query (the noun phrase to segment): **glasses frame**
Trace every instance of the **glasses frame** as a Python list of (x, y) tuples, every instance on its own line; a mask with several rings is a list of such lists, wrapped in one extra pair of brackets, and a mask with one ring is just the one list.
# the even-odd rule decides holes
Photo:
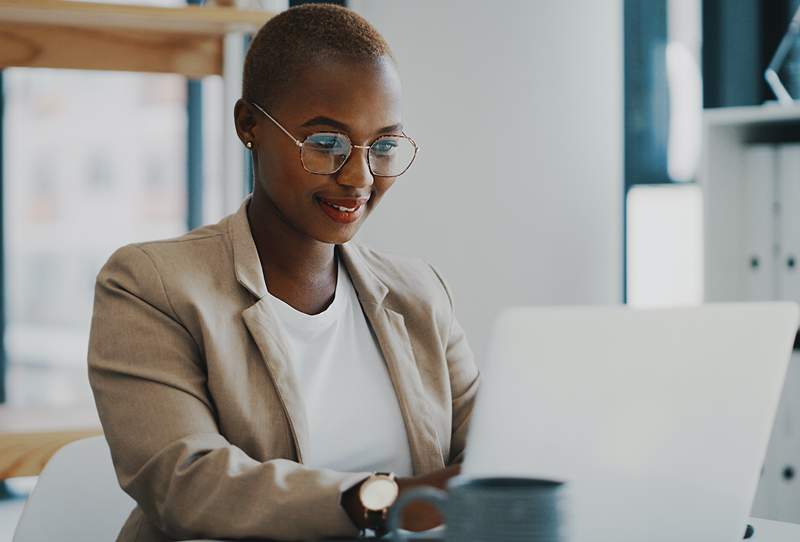
[[(309, 170), (303, 161), (302, 152), (304, 144), (308, 137), (302, 141), (296, 138), (273, 117), (259, 105), (257, 103), (244, 101), (256, 109), (275, 124), (280, 130), (290, 138), (299, 149), (301, 165), (309, 173), (319, 175), (331, 175), (336, 173), (342, 169), (352, 155), (353, 149), (363, 149), (367, 150), (367, 164), (371, 174), (375, 177), (382, 177), (387, 178), (398, 177), (407, 171), (413, 163), (420, 148), (412, 138), (404, 133), (391, 135), (387, 134), (376, 137), (369, 145), (358, 145), (354, 144), (349, 136), (345, 133), (334, 131), (314, 132), (317, 133), (323, 133), (336, 134), (345, 137), (350, 145), (350, 149), (341, 164), (334, 170), (329, 173), (320, 173)], [(406, 167), (399, 173), (395, 175), (383, 175), (375, 173), (372, 168), (369, 157), (369, 149), (379, 140), (385, 137), (402, 137), (410, 141), (414, 149), (414, 154)]]

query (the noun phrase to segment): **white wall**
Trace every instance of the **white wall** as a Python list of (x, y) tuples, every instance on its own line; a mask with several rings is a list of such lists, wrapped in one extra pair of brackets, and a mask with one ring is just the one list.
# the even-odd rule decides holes
[(622, 269), (623, 29), (622, 0), (444, 1), (350, 0), (349, 5), (377, 26), (395, 51), (404, 85), (405, 126), (422, 148), (412, 169), (398, 181), (363, 229), (358, 240), (380, 250), (423, 257), (438, 267), (455, 291), (458, 315), (480, 360), (486, 348), (492, 320), (501, 307), (516, 304), (604, 304), (621, 302)]

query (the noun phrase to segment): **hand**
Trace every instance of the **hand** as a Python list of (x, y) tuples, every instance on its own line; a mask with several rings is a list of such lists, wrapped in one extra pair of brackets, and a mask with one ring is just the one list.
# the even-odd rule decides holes
[[(437, 509), (428, 502), (416, 501), (409, 504), (404, 508), (402, 516), (402, 528), (412, 531), (421, 531), (430, 529), (442, 524), (443, 519)], [(397, 480), (401, 496), (405, 492), (420, 486), (429, 486), (445, 490), (450, 479), (460, 474), (461, 466), (457, 464), (432, 473), (410, 478), (401, 478)]]

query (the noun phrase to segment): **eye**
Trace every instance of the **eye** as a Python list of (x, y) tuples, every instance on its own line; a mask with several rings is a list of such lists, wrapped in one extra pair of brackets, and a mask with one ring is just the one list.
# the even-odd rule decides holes
[(332, 153), (339, 153), (346, 152), (347, 148), (347, 142), (344, 137), (338, 134), (316, 133), (318, 134), (313, 134), (307, 138), (305, 143), (309, 145), (313, 150), (318, 151)]
[(372, 144), (371, 149), (373, 153), (380, 155), (388, 155), (393, 153), (398, 146), (398, 141), (393, 138), (382, 138)]

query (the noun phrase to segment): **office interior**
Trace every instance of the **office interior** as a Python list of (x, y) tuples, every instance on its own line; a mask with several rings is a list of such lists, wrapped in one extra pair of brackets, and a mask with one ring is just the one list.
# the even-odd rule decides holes
[[(800, 300), (800, 101), (800, 36), (789, 46), (777, 69), (783, 96), (765, 78), (800, 0), (548, 0), (493, 2), (486, 0), (344, 0), (339, 3), (363, 15), (384, 35), (394, 52), (403, 82), (405, 126), (422, 148), (413, 168), (396, 184), (356, 240), (385, 252), (421, 257), (447, 275), (459, 315), (480, 366), (484, 362), (495, 316), (506, 306), (613, 305), (664, 307), (728, 301)], [(241, 63), (251, 35), (272, 15), (302, 2), (290, 1), (76, 0), (0, 0), (0, 277), (0, 473), (4, 474), (0, 507), (0, 542), (11, 539), (27, 498), (49, 458), (65, 444), (101, 433), (86, 374), (87, 347), (96, 273), (116, 248), (132, 242), (176, 236), (235, 212), (250, 189), (251, 164), (234, 131), (232, 109), (241, 89)], [(754, 517), (800, 524), (800, 353), (792, 357), (752, 513)], [(201, 36), (191, 40), (175, 40), (158, 55), (114, 38), (120, 32)], [(714, 198), (734, 198), (736, 205), (719, 206)]]

